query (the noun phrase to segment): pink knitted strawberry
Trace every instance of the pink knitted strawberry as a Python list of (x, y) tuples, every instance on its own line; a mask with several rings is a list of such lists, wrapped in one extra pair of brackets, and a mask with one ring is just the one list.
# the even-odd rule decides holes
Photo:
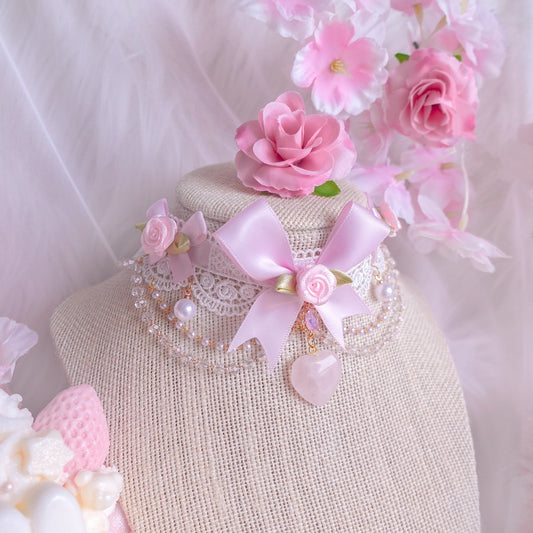
[(45, 429), (56, 429), (61, 433), (66, 444), (75, 454), (74, 458), (65, 466), (64, 471), (70, 476), (82, 469), (91, 470), (97, 470), (102, 467), (109, 450), (109, 435), (106, 420), (102, 406), (94, 389), (88, 385), (80, 385), (71, 387), (59, 393), (40, 413), (34, 421), (33, 428), (37, 431)]

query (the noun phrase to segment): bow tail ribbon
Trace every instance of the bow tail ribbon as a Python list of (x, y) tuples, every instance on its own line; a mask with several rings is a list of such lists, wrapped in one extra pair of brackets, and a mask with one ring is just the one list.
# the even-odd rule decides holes
[(302, 305), (301, 300), (289, 294), (281, 294), (268, 287), (259, 294), (230, 344), (229, 351), (233, 350), (251, 338), (257, 338), (264, 350), (270, 372), (272, 372), (277, 364)]
[(361, 299), (351, 285), (345, 285), (337, 288), (327, 302), (322, 305), (315, 307), (325, 325), (340, 346), (344, 349), (345, 347), (344, 338), (343, 319), (355, 315), (369, 314), (370, 311), (365, 303)]
[(173, 282), (177, 284), (187, 279), (194, 274), (194, 268), (188, 253), (182, 253), (184, 254), (173, 255), (169, 255), (168, 258), (170, 269), (172, 274)]

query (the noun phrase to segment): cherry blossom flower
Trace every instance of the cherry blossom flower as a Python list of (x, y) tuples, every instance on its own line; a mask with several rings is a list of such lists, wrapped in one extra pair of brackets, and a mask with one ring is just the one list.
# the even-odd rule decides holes
[(379, 211), (381, 204), (386, 204), (385, 210), (392, 210), (397, 218), (402, 218), (409, 224), (414, 221), (414, 212), (410, 195), (405, 186), (405, 182), (401, 178), (402, 174), (402, 170), (396, 167), (384, 165), (376, 167), (357, 167), (350, 175), (350, 180), (362, 191), (368, 194), (373, 204), (377, 206)]
[(389, 149), (393, 135), (393, 131), (389, 127), (385, 120), (382, 102), (379, 100), (371, 106), (369, 110), (363, 112), (356, 117), (350, 118), (350, 133), (358, 154), (358, 161), (361, 166), (378, 166), (386, 163)]
[(440, 1), (441, 7), (444, 12), (448, 23), (427, 41), (426, 46), (443, 49), (453, 55), (461, 56), (463, 64), (473, 69), (479, 82), (484, 78), (491, 78), (496, 77), (500, 74), (505, 55), (505, 47), (500, 26), (494, 14), (482, 5), (476, 5), (470, 1), (466, 10), (462, 10), (457, 3)]
[(0, 317), (0, 385), (4, 385), (10, 382), (12, 377), (17, 360), (31, 349), (37, 342), (38, 338), (37, 333), (23, 324), (18, 323), (6, 317)]
[(245, 0), (240, 3), (241, 8), (254, 18), (266, 23), (284, 37), (289, 37), (298, 40), (303, 40), (309, 37), (315, 29), (316, 25), (315, 16), (327, 7), (330, 2), (329, 0)]
[(349, 22), (333, 22), (327, 25), (320, 25), (315, 34), (314, 39), (297, 53), (292, 71), (292, 79), (298, 87), (312, 87), (312, 102), (318, 110), (336, 116), (342, 112), (356, 115), (369, 108), (374, 101), (381, 96), (383, 86), (388, 76), (385, 68), (388, 58), (387, 51), (370, 38), (356, 38), (355, 28)]
[(419, 195), (417, 200), (420, 208), (425, 218), (411, 225), (408, 230), (408, 235), (418, 252), (425, 254), (437, 249), (444, 255), (452, 257), (456, 255), (463, 258), (469, 259), (474, 267), (484, 272), (492, 273), (495, 269), (489, 258), (504, 258), (509, 257), (495, 246), (487, 241), (472, 234), (461, 230), (453, 226), (450, 220), (446, 215), (431, 198)]
[(457, 159), (457, 148), (432, 148), (417, 145), (402, 153), (401, 160), (401, 165), (405, 172), (413, 195), (420, 195), (431, 198), (439, 208), (446, 212), (447, 216), (452, 222), (459, 223), (463, 207), (465, 191), (463, 171)]

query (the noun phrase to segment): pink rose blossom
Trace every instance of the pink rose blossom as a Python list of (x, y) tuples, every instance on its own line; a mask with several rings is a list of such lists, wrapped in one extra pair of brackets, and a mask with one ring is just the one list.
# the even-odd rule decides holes
[(462, 137), (474, 140), (475, 115), (478, 105), (477, 91), (472, 70), (450, 55), (433, 49), (420, 49), (413, 52), (410, 59), (398, 65), (392, 72), (387, 86), (385, 108), (386, 118), (390, 125), (404, 135), (420, 143), (430, 146), (450, 146)]
[(316, 13), (321, 11), (329, 4), (330, 0), (241, 0), (240, 5), (244, 11), (253, 17), (261, 21), (266, 23), (284, 37), (289, 37), (298, 40), (302, 40), (308, 37), (313, 33), (316, 24), (315, 19)]
[(314, 41), (308, 44), (297, 53), (292, 71), (292, 79), (298, 87), (312, 87), (312, 102), (318, 110), (333, 115), (337, 115), (344, 111), (350, 114), (356, 115), (369, 108), (374, 101), (381, 96), (383, 86), (387, 78), (387, 72), (385, 68), (388, 58), (386, 50), (378, 46), (374, 40), (367, 38), (356, 38), (354, 26), (347, 22), (334, 22), (316, 29)]
[(176, 221), (170, 218), (166, 199), (162, 199), (152, 205), (147, 212), (148, 221), (142, 233), (141, 240), (142, 247), (145, 253), (149, 254), (150, 263), (154, 264), (166, 255), (166, 249), (173, 243), (178, 229)]
[(0, 317), (0, 385), (5, 385), (11, 381), (17, 360), (31, 349), (37, 342), (38, 338), (37, 333), (32, 330), (25, 325), (16, 322), (5, 317)]
[(235, 162), (239, 179), (247, 186), (260, 191), (267, 191), (283, 197), (293, 197), (312, 193), (315, 187), (329, 180), (343, 179), (351, 169), (355, 161), (356, 153), (342, 122), (327, 115), (306, 115), (303, 101), (300, 95), (294, 92), (286, 92), (259, 111), (258, 120), (247, 122), (239, 127), (236, 134), (236, 142), (240, 149), (236, 155)]
[(324, 265), (319, 264), (317, 265), (311, 265), (304, 268), (297, 273), (297, 294), (305, 301), (315, 305), (319, 306), (327, 302), (337, 285), (337, 281), (335, 275)]

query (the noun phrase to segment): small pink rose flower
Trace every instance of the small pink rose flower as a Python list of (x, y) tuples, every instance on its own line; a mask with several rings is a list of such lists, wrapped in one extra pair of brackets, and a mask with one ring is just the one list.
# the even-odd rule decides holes
[(236, 155), (235, 162), (238, 176), (243, 184), (256, 190), (270, 192), (283, 197), (292, 197), (310, 194), (318, 186), (329, 180), (336, 180), (344, 178), (352, 168), (356, 157), (355, 149), (344, 127), (344, 123), (330, 116), (324, 115), (306, 115), (303, 101), (300, 95), (294, 92), (286, 92), (264, 107), (258, 114), (258, 120), (246, 122), (237, 129), (236, 141), (240, 150)]
[(141, 242), (144, 252), (150, 255), (150, 263), (153, 264), (163, 258), (166, 254), (166, 250), (174, 241), (177, 231), (177, 223), (170, 217), (162, 215), (156, 215), (149, 219), (143, 231), (141, 238)]
[(478, 95), (472, 70), (450, 55), (433, 49), (420, 49), (413, 52), (409, 59), (395, 68), (391, 73), (386, 90), (385, 112), (388, 123), (399, 132), (420, 143), (429, 146), (450, 146), (462, 137), (474, 140), (475, 116), (478, 105)]
[(353, 25), (348, 22), (333, 22), (324, 26), (320, 26), (315, 33), (314, 40), (299, 51), (296, 56), (291, 75), (294, 83), (300, 87), (312, 87), (312, 100), (315, 107), (320, 111), (336, 116), (343, 111), (349, 114), (356, 115), (369, 108), (372, 103), (381, 96), (383, 86), (387, 79), (387, 72), (385, 68), (388, 58), (387, 52), (371, 38), (356, 38), (356, 31)]
[(319, 306), (327, 302), (337, 285), (337, 281), (335, 276), (328, 268), (323, 265), (311, 265), (300, 270), (297, 274), (296, 280), (297, 284), (297, 294), (305, 301), (315, 305)]

